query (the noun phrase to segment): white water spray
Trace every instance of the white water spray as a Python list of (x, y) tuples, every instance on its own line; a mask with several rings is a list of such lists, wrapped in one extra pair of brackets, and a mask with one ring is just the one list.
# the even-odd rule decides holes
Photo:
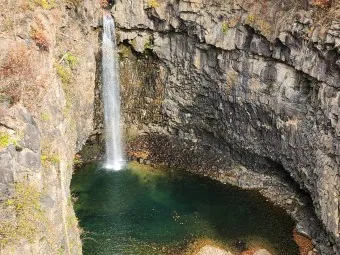
[(108, 14), (104, 13), (103, 20), (103, 32), (102, 55), (102, 67), (103, 89), (104, 116), (105, 128), (106, 154), (106, 162), (105, 167), (114, 170), (121, 170), (124, 165), (124, 161), (120, 119), (120, 92), (118, 60), (116, 47), (115, 26), (113, 18)]

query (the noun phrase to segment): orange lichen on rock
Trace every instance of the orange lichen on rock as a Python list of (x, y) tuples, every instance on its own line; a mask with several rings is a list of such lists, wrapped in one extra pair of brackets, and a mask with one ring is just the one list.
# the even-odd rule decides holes
[(308, 252), (311, 251), (314, 247), (312, 243), (311, 239), (308, 238), (300, 234), (294, 228), (293, 233), (293, 238), (297, 245), (298, 245), (300, 253), (300, 255), (308, 255)]

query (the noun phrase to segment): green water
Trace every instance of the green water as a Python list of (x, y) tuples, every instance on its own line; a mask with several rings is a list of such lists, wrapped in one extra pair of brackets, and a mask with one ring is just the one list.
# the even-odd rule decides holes
[(85, 231), (83, 238), (83, 251), (85, 255), (142, 255), (181, 254), (181, 250), (186, 248), (188, 244), (196, 240), (213, 240), (223, 247), (227, 247), (238, 254), (235, 244), (238, 240), (246, 241), (248, 246), (266, 248), (274, 254), (282, 254), (291, 255), (298, 254), (298, 249), (291, 237), (294, 223), (282, 210), (274, 207), (254, 191), (245, 191), (204, 178), (185, 173), (173, 172), (164, 172), (146, 169), (135, 165), (123, 171), (115, 172), (104, 171), (98, 164), (88, 164), (77, 170), (73, 177), (71, 187), (73, 193), (78, 199), (75, 205), (76, 214), (80, 221), (80, 225)]

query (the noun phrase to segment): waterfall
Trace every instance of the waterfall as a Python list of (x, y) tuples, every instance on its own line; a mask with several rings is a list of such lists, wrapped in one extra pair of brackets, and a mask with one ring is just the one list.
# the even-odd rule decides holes
[(104, 116), (105, 128), (106, 159), (105, 167), (114, 170), (120, 170), (123, 168), (124, 164), (123, 148), (122, 143), (120, 113), (120, 91), (118, 58), (116, 49), (115, 26), (113, 18), (108, 14), (104, 12), (103, 21), (103, 29), (102, 56), (102, 67), (103, 89)]

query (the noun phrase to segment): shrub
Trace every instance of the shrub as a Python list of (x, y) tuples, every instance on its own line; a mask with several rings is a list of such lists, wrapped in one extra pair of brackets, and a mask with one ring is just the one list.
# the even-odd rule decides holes
[(0, 132), (0, 149), (3, 148), (5, 148), (12, 143), (12, 140), (9, 134), (4, 132)]
[(80, 155), (78, 154), (77, 153), (74, 157), (74, 161), (72, 162), (76, 165), (79, 165), (83, 163), (83, 161)]
[(23, 134), (22, 134), (19, 132), (18, 132), (14, 135), (12, 135), (16, 137), (13, 137), (9, 134), (5, 132), (0, 132), (0, 149), (5, 148), (11, 144), (15, 145), (16, 147), (18, 144), (18, 140), (22, 139), (23, 138)]
[(41, 158), (41, 160), (43, 167), (48, 167), (50, 165), (55, 165), (60, 163), (60, 158), (57, 154), (53, 153), (49, 153), (49, 154), (42, 153)]
[(148, 39), (148, 40), (144, 45), (144, 51), (150, 50), (151, 51), (153, 50), (154, 44), (153, 38), (151, 35)]
[(255, 22), (255, 18), (254, 15), (250, 15), (252, 14), (248, 15), (246, 23), (251, 24), (253, 24)]
[(17, 77), (20, 76), (24, 77), (31, 76), (33, 72), (31, 66), (29, 62), (29, 59), (31, 55), (31, 53), (27, 47), (22, 45), (20, 45), (10, 50), (7, 55), (6, 58), (7, 61), (0, 67), (0, 77), (8, 77), (13, 76)]
[(67, 84), (71, 83), (72, 77), (72, 73), (70, 69), (66, 67), (61, 64), (55, 64), (55, 66), (57, 73), (61, 80), (63, 84), (63, 85), (67, 85)]
[(34, 4), (35, 4), (42, 7), (43, 9), (48, 10), (49, 10), (53, 9), (56, 5), (56, 4), (55, 0), (34, 0)]
[(61, 59), (57, 64), (56, 62), (55, 66), (57, 73), (61, 80), (64, 86), (65, 85), (70, 84), (73, 78), (72, 69), (74, 69), (78, 63), (78, 59), (77, 56), (70, 52), (66, 52), (61, 58)]
[(40, 91), (46, 84), (46, 80), (48, 80), (48, 73), (37, 67), (42, 65), (37, 58), (37, 54), (33, 53), (31, 49), (24, 44), (18, 43), (13, 45), (6, 55), (5, 55), (0, 64), (0, 100), (4, 100), (4, 102), (9, 103), (9, 106), (19, 102), (19, 101), (29, 108), (35, 106), (40, 97)]
[(62, 0), (67, 4), (69, 4), (75, 6), (79, 5), (83, 0)]
[(223, 35), (226, 35), (229, 29), (229, 25), (225, 22), (223, 22), (222, 25), (222, 31)]
[(318, 7), (322, 8), (326, 8), (331, 6), (331, 1), (329, 0), (313, 0), (313, 4)]
[(72, 54), (71, 52), (67, 52), (64, 56), (64, 59), (67, 64), (68, 64), (71, 69), (72, 69), (76, 66), (78, 62), (78, 57), (77, 59), (76, 55)]
[(266, 20), (257, 16), (254, 16), (256, 15), (252, 13), (247, 16), (245, 23), (251, 26), (256, 30), (260, 31), (263, 35), (268, 36), (270, 36), (273, 32), (274, 27)]
[(130, 49), (127, 47), (123, 45), (122, 45), (119, 50), (119, 57), (122, 58), (128, 58), (130, 54)]
[(50, 45), (49, 39), (48, 39), (41, 26), (34, 28), (31, 29), (30, 34), (31, 38), (35, 41), (36, 45), (42, 50), (47, 51), (49, 51)]
[(44, 122), (49, 121), (51, 120), (51, 117), (48, 113), (44, 112), (42, 113), (41, 114), (41, 120), (46, 121)]
[(14, 22), (12, 17), (6, 16), (3, 21), (3, 25), (2, 26), (1, 31), (12, 31), (14, 28)]
[(148, 0), (148, 2), (147, 3), (149, 8), (155, 8), (159, 7), (159, 4), (157, 0)]
[[(7, 103), (9, 103), (9, 105), (13, 104), (12, 97), (9, 95), (5, 93), (1, 92), (0, 93), (0, 104), (6, 103), (4, 105)], [(0, 117), (3, 112), (1, 111), (3, 107), (4, 106), (0, 107), (1, 110), (0, 109), (0, 111)]]
[(267, 22), (264, 20), (260, 20), (258, 25), (261, 32), (265, 35), (267, 35), (271, 33), (271, 25)]
[(106, 8), (108, 5), (108, 1), (106, 0), (100, 0), (100, 5), (102, 8)]

